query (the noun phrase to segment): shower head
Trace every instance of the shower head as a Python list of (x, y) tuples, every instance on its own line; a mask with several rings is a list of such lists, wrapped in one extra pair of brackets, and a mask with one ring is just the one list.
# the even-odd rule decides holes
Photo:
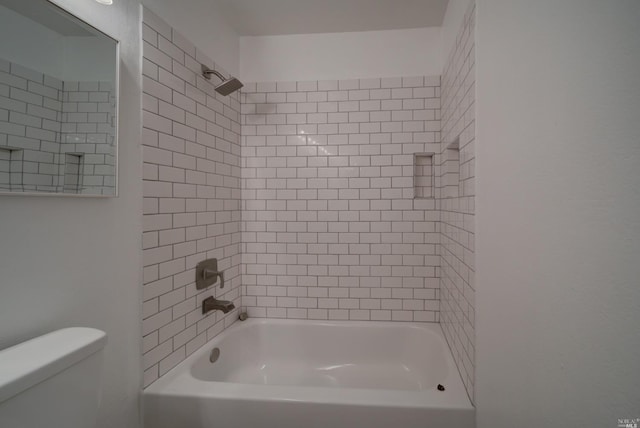
[(221, 83), (215, 87), (215, 90), (222, 95), (226, 96), (238, 90), (244, 86), (236, 77), (231, 77), (231, 78)]
[(202, 74), (207, 80), (211, 80), (211, 74), (217, 75), (216, 76), (223, 81), (215, 87), (215, 90), (222, 95), (226, 96), (238, 90), (243, 87), (243, 84), (236, 78), (232, 76), (227, 79), (220, 73), (215, 70), (209, 68), (202, 64)]

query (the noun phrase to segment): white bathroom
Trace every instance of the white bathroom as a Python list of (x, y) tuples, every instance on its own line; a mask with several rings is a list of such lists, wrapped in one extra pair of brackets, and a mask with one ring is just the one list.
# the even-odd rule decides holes
[(29, 0), (0, 0), (0, 307), (0, 428), (248, 428), (347, 427), (364, 428), (639, 427), (640, 411), (640, 2), (633, 0)]

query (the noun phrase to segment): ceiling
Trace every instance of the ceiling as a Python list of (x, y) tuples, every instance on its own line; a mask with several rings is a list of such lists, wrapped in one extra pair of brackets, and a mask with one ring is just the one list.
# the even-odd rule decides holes
[(296, 34), (371, 31), (441, 26), (447, 6), (448, 0), (214, 0), (225, 20), (242, 36), (254, 36)]

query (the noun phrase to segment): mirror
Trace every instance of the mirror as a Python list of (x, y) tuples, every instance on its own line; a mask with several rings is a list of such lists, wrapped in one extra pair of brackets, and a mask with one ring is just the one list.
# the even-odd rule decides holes
[(0, 0), (0, 192), (4, 194), (28, 194), (94, 196), (117, 196), (117, 124), (118, 42), (46, 0)]

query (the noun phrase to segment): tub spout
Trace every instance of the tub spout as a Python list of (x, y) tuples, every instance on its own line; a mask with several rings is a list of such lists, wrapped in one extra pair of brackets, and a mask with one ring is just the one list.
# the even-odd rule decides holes
[(220, 310), (225, 314), (236, 308), (232, 301), (217, 300), (212, 296), (211, 296), (202, 301), (202, 313), (205, 314), (211, 311), (216, 310)]

